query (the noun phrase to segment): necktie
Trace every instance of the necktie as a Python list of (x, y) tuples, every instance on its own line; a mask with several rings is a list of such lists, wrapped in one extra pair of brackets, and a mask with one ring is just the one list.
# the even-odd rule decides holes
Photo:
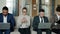
[(41, 23), (43, 23), (43, 18), (41, 16)]

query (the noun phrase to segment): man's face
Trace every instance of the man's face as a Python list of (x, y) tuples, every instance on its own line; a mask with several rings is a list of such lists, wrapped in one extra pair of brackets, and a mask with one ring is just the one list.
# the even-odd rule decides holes
[(23, 9), (23, 15), (26, 15), (26, 9)]
[(57, 12), (58, 15), (60, 15), (60, 12)]
[(44, 16), (44, 12), (40, 12), (40, 17), (43, 17)]
[(1, 10), (4, 12), (2, 12), (5, 17), (8, 13), (8, 10)]

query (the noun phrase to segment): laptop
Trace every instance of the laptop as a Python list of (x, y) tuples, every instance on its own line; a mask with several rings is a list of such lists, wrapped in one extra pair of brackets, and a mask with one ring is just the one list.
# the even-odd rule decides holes
[(10, 29), (10, 23), (0, 23), (0, 30), (6, 29)]
[(39, 23), (38, 28), (39, 29), (50, 29), (52, 24), (53, 23)]

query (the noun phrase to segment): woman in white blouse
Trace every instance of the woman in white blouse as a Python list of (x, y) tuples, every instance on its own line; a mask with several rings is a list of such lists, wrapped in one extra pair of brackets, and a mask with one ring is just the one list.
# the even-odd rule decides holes
[(19, 32), (22, 34), (30, 34), (30, 16), (27, 15), (27, 8), (25, 6), (22, 10), (22, 15), (19, 16), (17, 21), (17, 25), (19, 29)]

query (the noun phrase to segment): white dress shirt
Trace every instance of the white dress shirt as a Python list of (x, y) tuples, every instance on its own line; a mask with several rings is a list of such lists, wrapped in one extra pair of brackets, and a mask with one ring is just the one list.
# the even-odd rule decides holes
[[(56, 13), (58, 20), (60, 20), (60, 16), (57, 14)], [(57, 23), (54, 24), (57, 25)]]
[[(30, 16), (27, 15), (23, 16), (25, 15), (20, 15), (18, 18), (17, 23), (17, 27), (20, 28), (28, 28), (30, 25)], [(24, 18), (26, 18), (27, 22), (28, 23), (23, 23), (20, 21)]]
[(39, 17), (40, 21), (40, 24), (42, 19), (43, 19), (43, 24), (44, 22), (44, 18), (41, 19), (40, 15)]
[(58, 15), (57, 14), (58, 20), (60, 20), (60, 16)]
[(7, 23), (7, 16), (3, 16), (3, 23)]

